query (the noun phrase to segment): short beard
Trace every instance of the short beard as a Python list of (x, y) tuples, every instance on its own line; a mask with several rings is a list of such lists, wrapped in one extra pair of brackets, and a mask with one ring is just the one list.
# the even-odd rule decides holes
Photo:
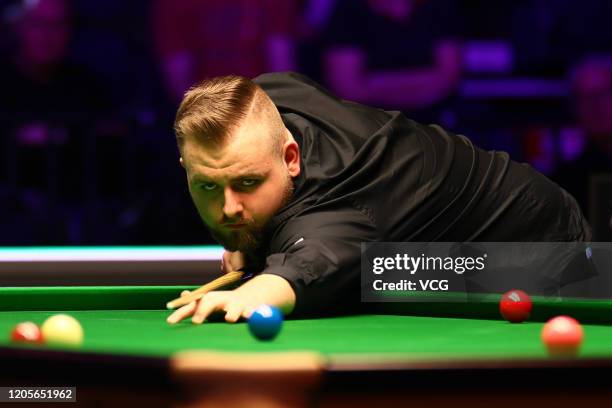
[[(227, 251), (239, 251), (250, 256), (254, 256), (260, 252), (264, 244), (272, 231), (270, 231), (272, 216), (261, 225), (257, 225), (253, 222), (248, 224), (242, 231), (236, 231), (231, 233), (235, 238), (230, 241), (215, 231), (211, 230), (211, 234), (215, 240), (221, 244)], [(288, 179), (283, 194), (279, 210), (287, 205), (291, 201), (294, 190), (293, 180), (287, 175)]]

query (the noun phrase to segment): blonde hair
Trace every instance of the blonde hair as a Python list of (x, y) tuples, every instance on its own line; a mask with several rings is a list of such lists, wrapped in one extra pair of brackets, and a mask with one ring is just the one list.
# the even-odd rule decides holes
[(182, 150), (186, 137), (193, 137), (198, 142), (217, 146), (223, 144), (232, 132), (236, 128), (251, 114), (262, 115), (270, 121), (275, 153), (280, 154), (285, 137), (285, 128), (279, 113), (270, 98), (256, 83), (245, 77), (232, 75), (212, 78), (203, 81), (190, 89), (186, 92), (177, 112), (174, 124), (174, 128), (180, 152)]

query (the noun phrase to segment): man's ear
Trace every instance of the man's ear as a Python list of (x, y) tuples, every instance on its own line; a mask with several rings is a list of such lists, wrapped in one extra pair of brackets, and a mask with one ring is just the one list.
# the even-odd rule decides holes
[(180, 164), (184, 169), (185, 167), (185, 166), (182, 156), (181, 156), (179, 160)]
[(291, 177), (297, 177), (300, 173), (300, 151), (299, 146), (292, 137), (290, 140), (286, 141), (283, 147), (283, 159), (286, 166)]

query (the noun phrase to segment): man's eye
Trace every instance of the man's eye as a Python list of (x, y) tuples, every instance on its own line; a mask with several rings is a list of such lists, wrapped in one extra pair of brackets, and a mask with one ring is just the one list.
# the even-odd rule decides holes
[(253, 179), (244, 179), (242, 180), (241, 181), (241, 185), (244, 187), (252, 187), (256, 185), (257, 184), (257, 180)]
[(212, 191), (216, 189), (217, 187), (218, 186), (214, 183), (203, 183), (201, 184), (200, 185), (200, 189), (207, 191)]

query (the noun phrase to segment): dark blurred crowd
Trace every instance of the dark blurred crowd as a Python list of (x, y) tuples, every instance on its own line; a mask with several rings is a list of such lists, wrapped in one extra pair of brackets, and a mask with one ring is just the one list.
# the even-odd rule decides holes
[(612, 209), (612, 204), (593, 192), (592, 183), (612, 171), (612, 2), (601, 0), (217, 0), (72, 0), (0, 0), (0, 245), (61, 245), (204, 244), (213, 242), (199, 221), (189, 198), (172, 131), (173, 114), (186, 88), (205, 78), (228, 73), (253, 77), (266, 71), (299, 71), (328, 86), (341, 97), (384, 108), (401, 110), (417, 121), (439, 124), (465, 135), (484, 148), (509, 151), (514, 159), (529, 162), (576, 196), (588, 217)]

